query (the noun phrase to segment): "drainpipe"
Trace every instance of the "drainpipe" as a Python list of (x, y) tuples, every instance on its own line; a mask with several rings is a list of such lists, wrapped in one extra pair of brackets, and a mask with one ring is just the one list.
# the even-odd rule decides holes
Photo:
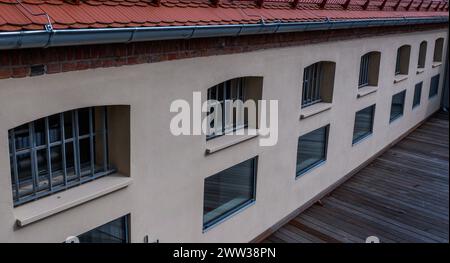
[(319, 30), (347, 29), (380, 26), (391, 26), (442, 23), (448, 23), (449, 19), (447, 15), (440, 17), (404, 18), (380, 19), (327, 20), (312, 22), (300, 22), (284, 23), (280, 22), (251, 24), (231, 25), (187, 26), (150, 27), (111, 28), (91, 29), (74, 29), (26, 31), (8, 32), (0, 32), (0, 50), (28, 48), (43, 48), (50, 47), (83, 45), (117, 43), (126, 43), (148, 41), (198, 38), (213, 37), (236, 36), (262, 34), (269, 34), (293, 32), (301, 32)]

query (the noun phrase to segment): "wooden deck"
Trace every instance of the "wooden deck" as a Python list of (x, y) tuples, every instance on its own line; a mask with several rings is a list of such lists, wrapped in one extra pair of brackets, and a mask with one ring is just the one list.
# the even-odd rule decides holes
[(368, 236), (377, 236), (381, 242), (387, 243), (394, 242), (449, 242), (449, 128), (448, 113), (438, 113), (409, 135), (343, 184), (326, 197), (303, 212), (263, 241), (268, 243), (277, 242), (364, 242)]

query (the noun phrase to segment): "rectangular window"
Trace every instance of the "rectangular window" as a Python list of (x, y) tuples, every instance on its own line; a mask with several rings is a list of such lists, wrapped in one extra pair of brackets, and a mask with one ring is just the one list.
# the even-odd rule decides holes
[(34, 121), (9, 130), (9, 143), (13, 198), (15, 206), (28, 202), (94, 179), (112, 172), (109, 168), (107, 150), (107, 130), (106, 107), (96, 107), (94, 108), (85, 108), (57, 114)]
[(126, 215), (89, 231), (78, 236), (80, 243), (129, 243), (129, 215)]
[(413, 105), (412, 108), (414, 108), (420, 105), (421, 97), (423, 82), (420, 82), (415, 85), (413, 101)]
[(308, 106), (322, 101), (321, 96), (321, 85), (323, 70), (323, 63), (318, 62), (304, 69), (303, 85), (303, 89), (302, 108), (306, 107)]
[(437, 75), (432, 77), (431, 80), (430, 85), (429, 98), (431, 98), (437, 95), (438, 94), (439, 82), (440, 75), (439, 74)]
[(298, 140), (297, 157), (296, 176), (302, 175), (326, 160), (328, 135), (329, 129), (329, 125), (327, 125), (301, 136)]
[(392, 99), (390, 115), (390, 122), (391, 122), (398, 118), (402, 116), (404, 111), (404, 106), (406, 90), (403, 91), (398, 93), (394, 95), (393, 95)]
[(361, 57), (360, 71), (359, 78), (359, 88), (369, 85), (369, 67), (370, 53), (366, 54)]
[(257, 156), (234, 166), (209, 177), (206, 178), (204, 182), (204, 201), (203, 224), (203, 228), (206, 229), (217, 223), (227, 217), (249, 204), (255, 201), (256, 190)]
[(354, 144), (363, 139), (369, 135), (372, 134), (373, 130), (373, 125), (375, 110), (375, 105), (373, 105), (356, 112), (355, 116), (355, 120), (353, 136), (353, 144)]

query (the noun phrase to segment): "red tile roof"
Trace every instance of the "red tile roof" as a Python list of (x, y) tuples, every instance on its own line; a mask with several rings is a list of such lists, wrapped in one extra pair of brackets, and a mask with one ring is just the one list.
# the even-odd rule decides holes
[(262, 19), (267, 22), (290, 22), (317, 21), (327, 19), (335, 20), (356, 19), (369, 19), (415, 17), (434, 17), (441, 16), (448, 17), (448, 0), (303, 0), (0, 0), (0, 31), (42, 30), (48, 22), (47, 15), (55, 29), (101, 28), (112, 27), (142, 27), (165, 26), (217, 25), (232, 24), (250, 24), (259, 23)]

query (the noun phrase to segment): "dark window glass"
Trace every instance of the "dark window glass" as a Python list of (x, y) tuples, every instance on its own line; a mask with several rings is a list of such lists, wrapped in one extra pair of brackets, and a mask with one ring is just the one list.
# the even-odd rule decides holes
[(239, 209), (255, 200), (255, 189), (257, 162), (257, 156), (255, 158), (248, 160), (234, 166), (209, 177), (205, 179), (204, 188), (204, 201), (203, 224), (205, 229), (216, 223), (226, 217), (230, 215)]
[(297, 162), (296, 175), (299, 176), (303, 174), (320, 163), (326, 160), (327, 145), (329, 125), (321, 128), (317, 129), (302, 136), (298, 138), (297, 158)]
[(129, 216), (124, 216), (87, 232), (78, 236), (80, 243), (128, 243), (129, 241), (128, 232), (129, 234)]
[(372, 134), (373, 130), (373, 123), (375, 111), (375, 105), (373, 105), (356, 112), (355, 117), (355, 121), (353, 135), (353, 144), (361, 140), (371, 134)]
[(406, 90), (393, 95), (392, 99), (390, 115), (390, 122), (402, 116), (403, 115), (405, 98)]
[(419, 105), (420, 105), (421, 97), (423, 82), (421, 82), (415, 85), (413, 101), (413, 105), (412, 107), (414, 108)]
[(430, 85), (429, 98), (433, 97), (438, 94), (439, 82), (440, 75), (435, 75), (437, 76), (433, 76), (431, 79)]
[(401, 49), (399, 48), (397, 52), (396, 60), (395, 73), (396, 75), (401, 73)]
[[(106, 128), (106, 107), (88, 108), (67, 112), (46, 117), (15, 128), (8, 131), (10, 141), (9, 145), (10, 153), (11, 176), (13, 180), (13, 194), (15, 206), (53, 193), (77, 185), (82, 177), (83, 182), (94, 179), (112, 172), (108, 167), (107, 155), (103, 152), (107, 149)], [(95, 155), (101, 156), (101, 163), (96, 164)], [(95, 115), (99, 116), (99, 124), (95, 125)], [(80, 136), (73, 136), (73, 132), (79, 130)], [(101, 147), (101, 151), (96, 152), (96, 143)], [(74, 122), (72, 116), (78, 116), (78, 121)], [(64, 128), (64, 139), (61, 135)], [(54, 186), (62, 186), (55, 189)], [(98, 130), (93, 129), (98, 126)]]
[(418, 68), (424, 68), (425, 66), (426, 59), (427, 43), (428, 42), (424, 41), (422, 42), (421, 42), (419, 50)]

